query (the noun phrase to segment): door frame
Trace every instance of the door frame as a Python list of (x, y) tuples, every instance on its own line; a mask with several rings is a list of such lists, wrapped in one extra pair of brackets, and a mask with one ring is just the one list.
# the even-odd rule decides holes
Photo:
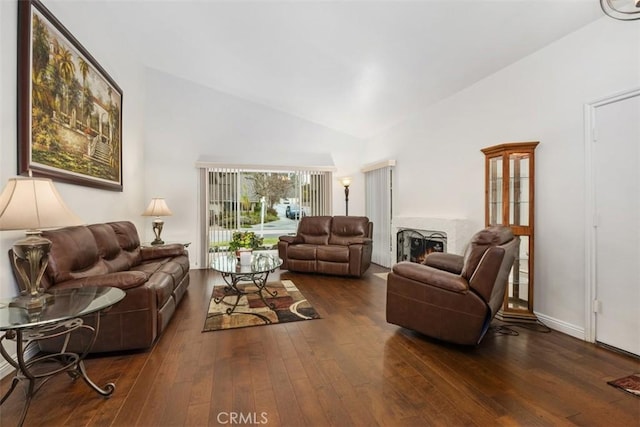
[(597, 140), (596, 116), (597, 108), (638, 96), (640, 96), (640, 88), (635, 88), (596, 100), (584, 105), (585, 127), (584, 131), (585, 163), (585, 251), (584, 257), (585, 261), (585, 320), (584, 337), (585, 341), (596, 342), (596, 317), (597, 307), (595, 307), (596, 285), (596, 238), (597, 216), (595, 190), (594, 144)]

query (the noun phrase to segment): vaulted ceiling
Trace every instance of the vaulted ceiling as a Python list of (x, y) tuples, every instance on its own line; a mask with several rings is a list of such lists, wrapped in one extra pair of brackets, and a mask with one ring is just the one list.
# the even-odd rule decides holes
[(109, 1), (93, 0), (75, 5), (80, 12), (102, 17), (99, 22), (110, 26), (114, 38), (136, 55), (145, 65), (184, 79), (295, 115), (357, 137), (366, 138), (486, 77), (587, 24), (603, 16), (597, 0), (517, 0), (317, 1), (295, 0), (286, 1), (140, 0)]

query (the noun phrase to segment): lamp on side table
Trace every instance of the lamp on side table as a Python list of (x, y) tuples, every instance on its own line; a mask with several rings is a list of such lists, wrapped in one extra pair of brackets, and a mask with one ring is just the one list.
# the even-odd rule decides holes
[(152, 221), (152, 226), (155, 236), (155, 240), (151, 244), (153, 245), (164, 244), (164, 242), (161, 238), (161, 233), (163, 228), (164, 222), (160, 217), (165, 216), (171, 216), (172, 214), (166, 203), (164, 198), (153, 198), (150, 203), (142, 214), (142, 216), (153, 216), (157, 217)]
[(26, 237), (13, 244), (13, 262), (16, 268), (21, 295), (16, 298), (11, 302), (11, 306), (21, 307), (27, 310), (40, 310), (51, 297), (40, 288), (40, 283), (48, 262), (48, 254), (51, 247), (51, 241), (41, 236), (41, 230), (45, 228), (54, 228), (82, 224), (83, 222), (67, 207), (50, 179), (27, 177), (18, 177), (10, 179), (0, 197), (0, 230), (26, 230)]

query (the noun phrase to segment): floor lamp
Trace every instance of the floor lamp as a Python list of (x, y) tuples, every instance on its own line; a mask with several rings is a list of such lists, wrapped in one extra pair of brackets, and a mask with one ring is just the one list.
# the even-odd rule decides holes
[(351, 178), (349, 177), (345, 177), (341, 179), (341, 183), (344, 187), (345, 197), (345, 216), (348, 216), (348, 212), (349, 192), (349, 187), (351, 183)]
[(26, 237), (13, 244), (13, 255), (12, 259), (21, 291), (20, 295), (13, 300), (9, 305), (23, 308), (29, 310), (40, 310), (52, 297), (44, 292), (40, 285), (43, 276), (48, 262), (48, 255), (53, 242), (41, 236), (41, 229), (84, 224), (81, 220), (67, 207), (50, 179), (27, 177), (18, 177), (10, 179), (0, 196), (0, 230), (26, 230)]

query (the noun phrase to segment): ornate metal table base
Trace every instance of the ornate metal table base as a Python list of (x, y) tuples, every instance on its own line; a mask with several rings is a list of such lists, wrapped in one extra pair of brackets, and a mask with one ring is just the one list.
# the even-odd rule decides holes
[[(273, 310), (276, 304), (268, 303), (263, 292), (265, 292), (271, 297), (277, 297), (277, 291), (272, 292), (267, 289), (267, 281), (270, 271), (256, 273), (236, 273), (220, 272), (226, 284), (223, 297), (214, 298), (214, 302), (218, 304), (227, 296), (232, 295), (236, 295), (236, 299), (234, 305), (226, 310), (227, 315), (232, 314), (238, 306), (241, 297), (250, 294), (257, 294), (265, 305)], [(244, 288), (238, 288), (239, 282), (251, 282), (256, 286), (256, 290), (246, 291), (246, 284)]]
[[(7, 330), (0, 340), (0, 354), (17, 370), (9, 389), (0, 401), (0, 405), (4, 403), (16, 388), (18, 383), (23, 380), (28, 380), (25, 404), (20, 418), (19, 425), (23, 424), (28, 410), (33, 397), (47, 381), (57, 374), (65, 372), (72, 378), (82, 378), (88, 386), (104, 397), (108, 397), (115, 391), (115, 386), (112, 382), (107, 384), (102, 388), (96, 385), (88, 376), (83, 361), (95, 341), (99, 328), (100, 314), (96, 312), (96, 324), (95, 328), (83, 323), (82, 319), (77, 318), (41, 327), (26, 329)], [(49, 354), (34, 357), (25, 361), (25, 353), (37, 346), (38, 341), (55, 338), (64, 336), (64, 342), (59, 353)], [(85, 330), (91, 334), (91, 338), (84, 353), (80, 354), (66, 351), (72, 331)], [(5, 341), (15, 341), (17, 354), (15, 359), (8, 353), (5, 347)]]

